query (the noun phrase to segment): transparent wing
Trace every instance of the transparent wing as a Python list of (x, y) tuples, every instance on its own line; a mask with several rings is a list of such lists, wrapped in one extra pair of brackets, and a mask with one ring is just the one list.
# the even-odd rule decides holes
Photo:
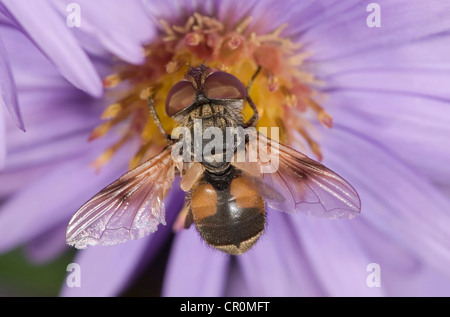
[(361, 205), (360, 199), (354, 188), (344, 179), (323, 165), (294, 150), (289, 147), (268, 138), (254, 130), (250, 135), (246, 148), (245, 160), (236, 161), (236, 156), (233, 165), (242, 170), (251, 181), (260, 188), (260, 192), (265, 198), (268, 205), (273, 209), (286, 212), (294, 212), (301, 211), (315, 216), (331, 218), (351, 218), (360, 213)]
[(165, 224), (165, 213), (163, 200), (174, 180), (175, 166), (171, 157), (171, 146), (164, 149), (160, 154), (127, 173), (95, 195), (78, 210), (69, 222), (66, 232), (66, 243), (81, 249), (89, 245), (111, 245), (124, 242), (131, 239), (137, 239), (156, 231), (159, 224)]

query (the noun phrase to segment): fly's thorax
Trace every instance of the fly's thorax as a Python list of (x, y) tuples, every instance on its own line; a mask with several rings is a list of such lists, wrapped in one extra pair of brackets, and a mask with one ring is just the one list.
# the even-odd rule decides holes
[(263, 231), (265, 226), (265, 205), (264, 201), (255, 188), (243, 177), (239, 173), (235, 168), (230, 167), (227, 172), (220, 175), (208, 172), (206, 172), (203, 178), (192, 190), (190, 195), (191, 199), (191, 209), (193, 220), (198, 231), (204, 240), (213, 247), (230, 254), (241, 254), (249, 250), (256, 242)]
[(241, 126), (243, 123), (242, 113), (244, 104), (243, 100), (227, 100), (212, 101), (206, 102), (202, 104), (192, 106), (192, 108), (188, 111), (174, 117), (182, 126), (192, 129), (197, 119), (203, 121), (203, 129), (210, 127), (217, 127), (223, 129), (227, 127), (232, 127)]
[(222, 101), (204, 103), (194, 107), (182, 117), (178, 118), (181, 126), (187, 129), (190, 136), (183, 141), (190, 144), (185, 147), (189, 153), (186, 157), (192, 161), (196, 161), (202, 163), (206, 169), (215, 172), (220, 172), (226, 170), (229, 166), (239, 143), (243, 142), (243, 138), (238, 136), (238, 129), (242, 129), (243, 121), (242, 114), (243, 100), (220, 100)]

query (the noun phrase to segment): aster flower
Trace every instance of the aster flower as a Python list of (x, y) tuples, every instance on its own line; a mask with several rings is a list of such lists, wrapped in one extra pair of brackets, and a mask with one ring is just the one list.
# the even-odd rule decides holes
[[(158, 151), (165, 144), (149, 114), (145, 100), (152, 97), (168, 131), (174, 124), (162, 111), (167, 91), (183, 76), (187, 66), (203, 62), (236, 75), (246, 83), (259, 65), (263, 68), (250, 93), (261, 113), (260, 126), (281, 126), (283, 140), (309, 155), (315, 157), (350, 181), (359, 192), (363, 205), (362, 216), (350, 221), (330, 221), (269, 211), (267, 232), (251, 251), (237, 258), (214, 252), (203, 243), (194, 229), (178, 231), (174, 237), (164, 278), (162, 295), (201, 296), (244, 296), (449, 295), (449, 199), (440, 188), (448, 186), (449, 172), (446, 166), (450, 148), (446, 135), (450, 120), (446, 82), (449, 76), (448, 31), (449, 6), (438, 1), (424, 3), (417, 1), (379, 1), (382, 11), (382, 28), (368, 28), (366, 4), (360, 1), (311, 2), (287, 1), (211, 1), (200, 4), (177, 1), (128, 2), (125, 8), (121, 2), (79, 1), (83, 12), (81, 29), (70, 29), (65, 26), (65, 7), (59, 2), (35, 2), (31, 4), (4, 0), (2, 4), (3, 69), (12, 69), (27, 133), (20, 132), (11, 120), (6, 120), (6, 165), (0, 177), (0, 195), (5, 201), (0, 208), (0, 250), (5, 251), (24, 243), (29, 256), (38, 262), (50, 259), (64, 250), (64, 230), (69, 218), (82, 203), (130, 167), (136, 166)], [(166, 225), (146, 238), (111, 247), (98, 247), (80, 251), (74, 260), (83, 268), (82, 288), (63, 286), (61, 295), (119, 295), (145, 265), (155, 259), (171, 232), (171, 228), (183, 204), (183, 194), (175, 186), (166, 201)], [(382, 271), (380, 288), (367, 287), (367, 265), (378, 262)], [(108, 93), (101, 98), (100, 77)], [(46, 14), (45, 22), (35, 12)], [(12, 83), (9, 96), (15, 97)], [(6, 101), (13, 110), (17, 104)]]

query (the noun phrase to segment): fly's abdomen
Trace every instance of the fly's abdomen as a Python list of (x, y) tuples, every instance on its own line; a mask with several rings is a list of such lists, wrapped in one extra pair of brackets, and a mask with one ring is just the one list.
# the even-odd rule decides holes
[(197, 229), (204, 240), (210, 245), (227, 253), (236, 255), (244, 253), (254, 245), (263, 231), (265, 226), (265, 205), (264, 201), (261, 197), (243, 177), (237, 176), (230, 181), (226, 187), (218, 188), (207, 182), (201, 182), (192, 192), (191, 208), (193, 219)]

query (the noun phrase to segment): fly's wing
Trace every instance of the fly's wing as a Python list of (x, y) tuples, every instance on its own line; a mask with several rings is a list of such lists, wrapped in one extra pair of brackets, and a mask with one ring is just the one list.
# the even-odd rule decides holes
[(165, 225), (165, 213), (163, 200), (174, 180), (175, 166), (171, 156), (171, 146), (164, 149), (160, 154), (125, 174), (117, 180), (102, 190), (82, 206), (71, 219), (66, 230), (66, 243), (80, 249), (90, 245), (111, 245), (124, 242), (131, 239), (137, 239), (157, 230), (157, 226), (161, 223)]
[(245, 176), (254, 184), (260, 188), (260, 192), (264, 197), (269, 207), (278, 211), (291, 212), (301, 211), (315, 216), (331, 218), (351, 218), (360, 213), (361, 205), (360, 199), (354, 188), (344, 179), (323, 165), (294, 150), (289, 147), (268, 138), (255, 131), (250, 133), (245, 152), (241, 157), (246, 160), (238, 160), (239, 156), (237, 154), (232, 164), (244, 172)]

